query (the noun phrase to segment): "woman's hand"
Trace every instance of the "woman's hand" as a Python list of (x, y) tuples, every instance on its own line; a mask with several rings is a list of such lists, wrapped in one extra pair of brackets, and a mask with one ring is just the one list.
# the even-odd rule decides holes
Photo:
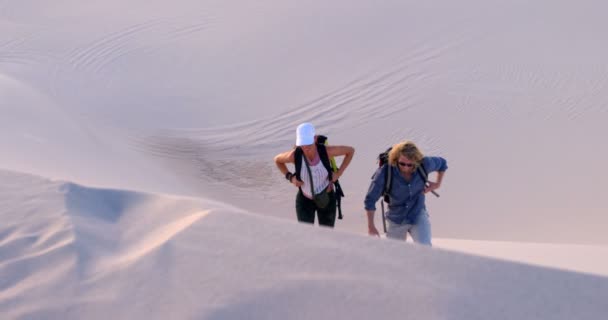
[(332, 181), (330, 182), (336, 182), (341, 176), (342, 175), (338, 172), (333, 172), (332, 175)]
[(303, 181), (298, 180), (294, 174), (290, 179), (290, 181), (294, 186), (299, 187), (303, 185)]

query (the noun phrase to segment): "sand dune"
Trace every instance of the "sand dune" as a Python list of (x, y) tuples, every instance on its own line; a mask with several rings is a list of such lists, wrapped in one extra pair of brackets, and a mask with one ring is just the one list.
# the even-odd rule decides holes
[(461, 319), (510, 318), (594, 319), (608, 311), (601, 301), (608, 291), (607, 278), (489, 259), (344, 233), (246, 213), (217, 203), (200, 200), (120, 190), (98, 189), (11, 172), (1, 171), (0, 202), (3, 225), (0, 229), (1, 281), (0, 310), (6, 318), (41, 318), (88, 319), (145, 317), (155, 319), (172, 318), (293, 318), (298, 319), (343, 317), (365, 319), (376, 316), (396, 317), (406, 310), (408, 314), (423, 314), (430, 319), (453, 318)]
[[(603, 30), (602, 3), (587, 0), (577, 5), (516, 2), (505, 4), (475, 0), (439, 4), (393, 1), (380, 5), (370, 1), (297, 4), (289, 0), (253, 4), (242, 1), (183, 1), (171, 5), (131, 2), (132, 10), (124, 10), (116, 0), (94, 5), (64, 1), (51, 7), (40, 3), (36, 12), (23, 3), (6, 1), (0, 19), (8, 32), (0, 36), (3, 114), (0, 124), (7, 130), (1, 147), (2, 167), (96, 186), (215, 198), (258, 213), (292, 219), (292, 190), (282, 182), (269, 159), (293, 145), (293, 130), (298, 123), (311, 120), (333, 143), (354, 145), (358, 152), (343, 183), (348, 199), (344, 204), (348, 217), (338, 228), (359, 233), (364, 223), (361, 202), (375, 164), (375, 156), (389, 145), (406, 138), (416, 141), (426, 153), (445, 156), (453, 166), (442, 200), (432, 202), (436, 235), (451, 238), (588, 244), (608, 242), (599, 226), (606, 225), (599, 182), (606, 179), (600, 169), (608, 155), (600, 148), (605, 131), (608, 70), (604, 58), (608, 52), (596, 30)], [(51, 158), (47, 161), (35, 161), (39, 153)], [(582, 221), (587, 228), (570, 228)]]
[[(605, 317), (607, 217), (603, 194), (608, 154), (605, 145), (608, 97), (608, 45), (603, 41), (608, 4), (594, 0), (574, 2), (465, 0), (456, 2), (384, 1), (307, 1), (180, 0), (171, 2), (148, 0), (90, 2), (62, 0), (52, 2), (0, 0), (0, 218), (0, 311), (3, 319), (266, 318), (308, 319), (421, 317), (427, 319), (599, 319)], [(440, 191), (441, 198), (427, 198), (437, 248), (429, 249), (366, 237), (363, 201), (379, 153), (400, 139), (413, 139), (427, 154), (445, 156), (450, 167)], [(278, 173), (271, 159), (294, 144), (296, 125), (310, 121), (334, 144), (354, 145), (357, 153), (341, 182), (346, 195), (342, 204), (345, 218), (332, 231), (295, 224), (293, 203), (296, 190)]]

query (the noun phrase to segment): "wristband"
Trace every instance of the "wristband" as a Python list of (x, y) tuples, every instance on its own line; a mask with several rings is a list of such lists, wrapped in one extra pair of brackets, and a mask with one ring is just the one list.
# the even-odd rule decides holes
[(292, 179), (293, 175), (292, 173), (288, 171), (285, 175), (285, 179), (291, 182), (291, 177)]

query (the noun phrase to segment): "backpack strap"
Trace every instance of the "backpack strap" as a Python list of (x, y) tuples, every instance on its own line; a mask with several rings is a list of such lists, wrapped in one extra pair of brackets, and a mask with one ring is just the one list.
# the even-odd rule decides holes
[[(386, 162), (385, 167), (385, 182), (383, 191), (382, 195), (385, 202), (390, 204), (390, 196), (392, 185), (392, 169), (390, 164)], [(418, 167), (418, 170), (422, 177), (424, 181), (425, 187), (428, 183), (428, 173), (422, 161)], [(438, 197), (439, 195), (433, 191), (433, 194)]]
[(316, 143), (319, 144), (325, 144), (327, 140), (327, 136), (321, 135), (317, 135), (316, 139)]
[(332, 174), (333, 172), (330, 162), (326, 147), (324, 143), (317, 143), (316, 147), (323, 165), (328, 172), (328, 178), (331, 183), (333, 176)]
[(390, 204), (390, 195), (392, 187), (392, 166), (388, 163), (384, 164), (385, 168), (384, 167), (385, 174), (385, 182), (382, 196), (385, 202)]
[[(318, 135), (316, 138), (316, 142), (321, 161), (328, 172), (328, 179), (331, 181), (333, 177), (333, 172), (337, 172), (338, 168), (334, 158), (329, 158), (328, 154), (326, 149), (327, 137), (323, 135)], [(334, 189), (336, 197), (336, 205), (338, 212), (338, 219), (343, 219), (341, 204), (341, 197), (345, 196), (340, 184), (338, 180), (334, 182)]]
[[(418, 166), (418, 170), (422, 176), (424, 181), (424, 185), (427, 186), (428, 186), (428, 172), (424, 166), (423, 162), (421, 162), (419, 168)], [(430, 192), (437, 197), (439, 197), (439, 195), (437, 192), (433, 191)]]
[(308, 161), (305, 157), (303, 159), (307, 168), (308, 175), (310, 180), (310, 185), (311, 195), (314, 199), (315, 195), (314, 188), (314, 184), (312, 175)]
[(418, 169), (423, 178), (425, 185), (428, 183), (428, 173), (422, 161), (418, 167)]
[(384, 157), (385, 164), (384, 162), (385, 178), (385, 182), (382, 195), (385, 202), (389, 204), (390, 204), (390, 195), (392, 187), (392, 167), (388, 161), (388, 157), (389, 153), (392, 148), (393, 147), (389, 147), (383, 154), (380, 155)]
[[(333, 176), (332, 175), (333, 172), (327, 152), (326, 148), (324, 144), (316, 144), (318, 154), (323, 165), (328, 172), (328, 178), (331, 182)], [(294, 155), (295, 169), (295, 175), (298, 181), (302, 181), (300, 176), (302, 164), (303, 151), (301, 147), (296, 147)]]
[(302, 162), (303, 150), (302, 151), (301, 147), (296, 147), (294, 155), (295, 167), (295, 174), (296, 178), (298, 181), (302, 181), (301, 177), (300, 176), (302, 166)]

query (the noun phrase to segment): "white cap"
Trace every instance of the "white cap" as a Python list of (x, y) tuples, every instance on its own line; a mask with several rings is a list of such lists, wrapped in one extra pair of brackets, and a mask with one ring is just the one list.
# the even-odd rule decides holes
[(300, 146), (309, 145), (314, 144), (315, 130), (314, 126), (310, 123), (301, 123), (297, 128), (296, 132), (297, 136), (296, 141), (296, 146)]

